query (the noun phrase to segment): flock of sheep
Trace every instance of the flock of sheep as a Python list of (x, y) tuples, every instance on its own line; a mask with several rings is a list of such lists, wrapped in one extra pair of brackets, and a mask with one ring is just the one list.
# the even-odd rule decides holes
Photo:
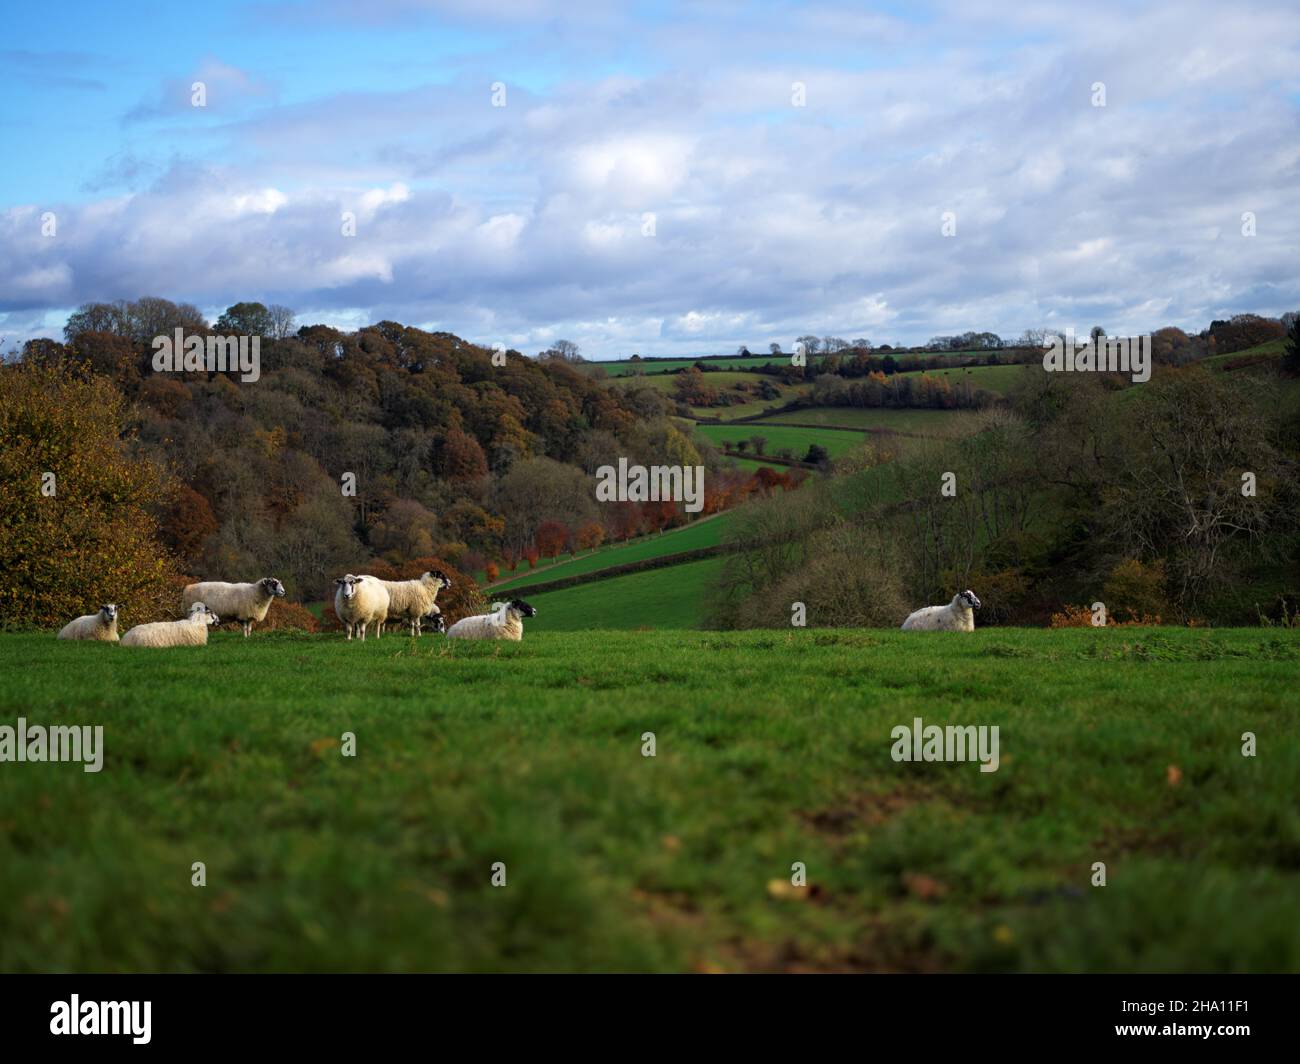
[[(334, 609), (350, 641), (355, 634), (363, 642), (371, 625), (379, 639), (387, 623), (406, 623), (412, 636), (420, 636), (425, 625), (449, 638), (521, 641), (523, 618), (536, 616), (536, 609), (522, 600), (494, 603), (491, 613), (463, 618), (448, 629), (436, 601), (439, 591), (452, 585), (448, 576), (435, 570), (415, 580), (387, 581), (367, 575), (346, 575), (336, 580)], [(221, 616), (240, 622), (245, 638), (250, 634), (253, 624), (264, 620), (274, 599), (286, 595), (281, 581), (268, 577), (254, 583), (199, 582), (185, 586), (183, 598), (187, 616), (177, 621), (147, 623), (133, 627), (119, 640), (122, 646), (163, 647), (206, 645), (208, 627), (220, 623)], [(117, 605), (109, 603), (96, 612), (72, 620), (59, 632), (58, 639), (118, 642)]]
[[(414, 580), (388, 581), (371, 576), (347, 574), (335, 580), (334, 609), (350, 641), (355, 634), (362, 642), (372, 624), (379, 639), (387, 623), (405, 622), (412, 637), (420, 636), (425, 625), (449, 638), (521, 641), (524, 618), (536, 616), (537, 610), (521, 599), (495, 603), (491, 613), (463, 618), (448, 629), (436, 601), (439, 591), (452, 585), (448, 577), (439, 571), (431, 571)], [(182, 620), (142, 624), (132, 628), (119, 640), (123, 646), (160, 647), (206, 645), (208, 626), (220, 623), (220, 614), (241, 623), (246, 638), (255, 622), (264, 621), (273, 600), (286, 594), (281, 581), (268, 577), (254, 583), (201, 582), (185, 586), (182, 600), (188, 612)], [(948, 605), (924, 607), (907, 616), (902, 630), (974, 631), (974, 611), (982, 607), (979, 598), (969, 589), (957, 594)], [(106, 604), (96, 613), (76, 618), (59, 631), (59, 639), (118, 642), (116, 604)]]

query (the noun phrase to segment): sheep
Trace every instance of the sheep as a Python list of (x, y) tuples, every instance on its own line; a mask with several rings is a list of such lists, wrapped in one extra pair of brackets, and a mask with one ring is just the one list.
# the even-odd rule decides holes
[(955, 596), (949, 605), (924, 607), (910, 614), (901, 626), (903, 630), (974, 631), (974, 610), (981, 608), (981, 602), (971, 590), (967, 589)]
[(207, 645), (208, 627), (220, 623), (219, 617), (201, 601), (192, 604), (186, 617), (179, 621), (149, 623), (135, 626), (124, 634), (121, 640), (121, 646), (154, 648)]
[(58, 634), (58, 639), (73, 640), (91, 640), (113, 642), (119, 642), (117, 627), (117, 604), (110, 603), (105, 605), (96, 613), (79, 617), (65, 625)]
[(373, 622), (376, 626), (376, 638), (380, 638), (381, 632), (379, 627), (387, 616), (389, 605), (389, 593), (383, 582), (371, 576), (347, 574), (335, 580), (336, 588), (334, 603), (335, 613), (345, 626), (350, 641), (356, 633), (361, 641), (365, 640), (367, 626)]
[(445, 618), (441, 614), (435, 607), (435, 611), (425, 616), (422, 620), (422, 624), (428, 626), (428, 630), (436, 634), (445, 634), (447, 630)]
[(493, 603), (493, 613), (467, 617), (455, 623), (446, 633), (446, 638), (491, 639), (521, 641), (523, 631), (522, 618), (537, 616), (536, 609), (522, 600), (516, 599), (506, 603)]
[(183, 605), (187, 609), (200, 600), (220, 614), (241, 623), (245, 638), (250, 635), (253, 622), (260, 622), (266, 618), (273, 598), (285, 596), (285, 589), (278, 579), (267, 577), (255, 583), (231, 583), (215, 581), (194, 583), (186, 586), (183, 593)]
[(423, 618), (433, 611), (439, 591), (452, 586), (449, 578), (439, 570), (424, 572), (419, 579), (402, 581), (380, 581), (389, 592), (388, 616), (378, 624), (378, 634), (381, 635), (388, 620), (402, 620), (406, 622), (413, 637), (419, 635)]

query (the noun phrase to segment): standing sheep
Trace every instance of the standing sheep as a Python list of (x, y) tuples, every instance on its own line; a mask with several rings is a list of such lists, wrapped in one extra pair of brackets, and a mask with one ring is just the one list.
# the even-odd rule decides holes
[(974, 610), (981, 608), (981, 602), (971, 590), (967, 589), (955, 596), (948, 605), (924, 607), (910, 614), (901, 626), (903, 630), (974, 631)]
[(412, 636), (419, 636), (423, 619), (435, 609), (435, 603), (439, 591), (452, 586), (449, 578), (439, 570), (425, 572), (419, 579), (400, 581), (390, 581), (380, 580), (389, 593), (389, 605), (387, 617), (378, 623), (378, 635), (382, 633), (388, 621), (406, 621)]
[(112, 603), (102, 606), (97, 613), (78, 617), (63, 627), (58, 635), (58, 639), (75, 640), (91, 640), (113, 642), (119, 641), (117, 626), (117, 605)]
[(486, 639), (521, 641), (523, 632), (522, 618), (537, 616), (537, 610), (522, 600), (517, 599), (507, 603), (493, 603), (494, 613), (466, 617), (455, 623), (446, 633), (447, 638)]
[(262, 622), (266, 617), (273, 599), (285, 596), (285, 589), (278, 579), (267, 577), (255, 583), (232, 583), (213, 581), (190, 584), (184, 588), (183, 604), (187, 609), (197, 602), (203, 602), (220, 615), (241, 622), (245, 638), (249, 636), (253, 622)]
[(148, 623), (133, 627), (121, 639), (121, 646), (154, 648), (207, 645), (208, 627), (220, 623), (219, 617), (201, 601), (192, 605), (186, 618), (177, 621)]
[(389, 605), (389, 592), (382, 582), (371, 576), (347, 574), (335, 580), (336, 588), (334, 603), (335, 613), (346, 628), (349, 641), (357, 633), (361, 641), (365, 640), (367, 626), (373, 622), (376, 626), (376, 638), (380, 638), (381, 631), (380, 626), (387, 616)]

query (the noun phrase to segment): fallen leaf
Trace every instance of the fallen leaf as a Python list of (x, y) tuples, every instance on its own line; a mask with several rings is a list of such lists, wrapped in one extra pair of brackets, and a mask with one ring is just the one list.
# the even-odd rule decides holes
[(948, 886), (927, 874), (909, 873), (903, 876), (904, 884), (909, 893), (923, 900), (931, 900), (943, 897), (948, 893)]
[(1176, 786), (1180, 783), (1183, 774), (1179, 767), (1171, 764), (1167, 768), (1167, 782), (1169, 786)]

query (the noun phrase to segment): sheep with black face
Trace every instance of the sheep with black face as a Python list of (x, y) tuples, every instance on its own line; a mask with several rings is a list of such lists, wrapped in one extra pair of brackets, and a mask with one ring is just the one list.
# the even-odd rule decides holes
[(446, 634), (448, 638), (521, 641), (523, 632), (523, 618), (537, 616), (537, 610), (523, 600), (516, 599), (509, 602), (493, 603), (493, 612), (464, 618), (452, 625)]
[(117, 617), (118, 609), (116, 604), (110, 603), (102, 606), (100, 610), (96, 613), (79, 617), (68, 623), (58, 634), (58, 639), (69, 640), (87, 640), (117, 642), (119, 638), (117, 628)]
[(245, 637), (249, 636), (253, 623), (264, 621), (273, 599), (285, 596), (285, 588), (278, 579), (267, 577), (253, 583), (230, 583), (218, 581), (201, 582), (187, 585), (183, 593), (183, 604), (187, 609), (200, 600), (221, 616), (240, 622)]
[(974, 611), (981, 607), (981, 602), (972, 590), (968, 589), (957, 594), (947, 606), (932, 606), (919, 609), (910, 614), (901, 626), (903, 630), (973, 631), (975, 626), (974, 621)]

